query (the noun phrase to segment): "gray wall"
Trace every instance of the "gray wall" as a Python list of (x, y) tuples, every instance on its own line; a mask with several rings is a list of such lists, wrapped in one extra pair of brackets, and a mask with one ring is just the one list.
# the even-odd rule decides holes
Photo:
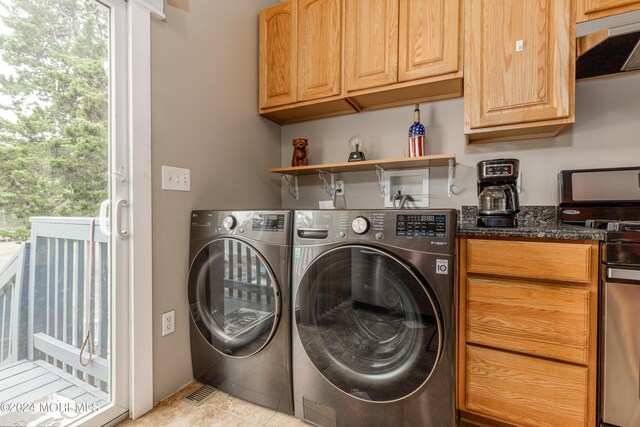
[[(576, 96), (576, 123), (556, 138), (466, 146), (463, 131), (463, 98), (421, 105), (422, 122), (427, 128), (427, 154), (456, 153), (458, 164), (455, 171), (454, 196), (449, 200), (446, 190), (447, 167), (431, 168), (430, 173), (431, 207), (458, 207), (462, 205), (476, 205), (476, 165), (478, 161), (490, 158), (513, 157), (520, 159), (523, 189), (520, 202), (529, 205), (555, 205), (557, 201), (557, 173), (562, 169), (640, 165), (640, 73), (610, 78), (578, 82)], [(309, 161), (316, 164), (346, 161), (349, 152), (348, 139), (355, 134), (363, 135), (369, 149), (366, 153), (367, 159), (402, 157), (408, 128), (412, 121), (412, 106), (408, 106), (283, 126), (281, 165), (290, 165), (292, 151), (291, 140), (297, 137), (309, 138)], [(382, 208), (383, 204), (378, 192), (375, 172), (341, 173), (338, 178), (345, 181), (345, 197), (337, 199), (337, 208)], [(300, 178), (301, 200), (295, 201), (283, 190), (283, 206), (289, 208), (318, 208), (318, 200), (328, 200), (329, 196), (319, 188), (320, 181), (315, 175)]]
[[(257, 115), (258, 10), (277, 1), (261, 0), (251, 2), (195, 0), (190, 2), (188, 12), (170, 6), (166, 8), (166, 22), (153, 21), (151, 30), (153, 222), (153, 314), (154, 402), (161, 400), (192, 380), (189, 339), (187, 291), (189, 227), (191, 209), (260, 208), (278, 208), (281, 203), (280, 189), (265, 170), (280, 162), (280, 127)], [(191, 192), (161, 191), (161, 165), (191, 168)], [(161, 313), (176, 309), (176, 332), (165, 337), (161, 336)]]

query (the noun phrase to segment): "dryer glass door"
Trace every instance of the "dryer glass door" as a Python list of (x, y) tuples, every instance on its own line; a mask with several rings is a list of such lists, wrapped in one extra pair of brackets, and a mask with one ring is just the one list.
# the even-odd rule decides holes
[(269, 341), (275, 332), (280, 313), (280, 293), (275, 277), (266, 261), (258, 251), (244, 242), (231, 238), (221, 238), (211, 242), (200, 251), (194, 260), (191, 267), (188, 286), (190, 313), (202, 336), (219, 352), (232, 357), (246, 357), (259, 352)]
[(385, 402), (401, 399), (413, 393), (426, 383), (439, 359), (441, 349), (442, 333), (439, 312), (426, 282), (415, 274), (409, 266), (394, 256), (378, 249), (357, 245), (348, 245), (328, 251), (312, 262), (300, 281), (296, 297), (295, 323), (303, 346), (312, 363), (327, 380), (347, 394), (366, 401)]

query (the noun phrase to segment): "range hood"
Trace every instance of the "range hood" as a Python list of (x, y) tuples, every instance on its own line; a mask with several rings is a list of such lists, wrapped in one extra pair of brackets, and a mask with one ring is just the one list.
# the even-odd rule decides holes
[(636, 70), (640, 70), (640, 10), (625, 13), (578, 24), (576, 29), (578, 53), (576, 68), (576, 78), (581, 79), (601, 76)]

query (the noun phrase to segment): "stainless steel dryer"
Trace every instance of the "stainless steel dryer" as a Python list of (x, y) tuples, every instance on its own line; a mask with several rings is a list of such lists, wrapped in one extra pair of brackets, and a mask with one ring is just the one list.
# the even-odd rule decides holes
[(188, 295), (190, 307), (190, 325), (191, 349), (194, 377), (234, 396), (286, 413), (293, 413), (291, 381), (291, 356), (289, 286), (291, 247), (291, 211), (193, 211), (191, 219), (190, 269), (188, 283)]
[(358, 211), (296, 211), (294, 220), (292, 288), (295, 311), (293, 315), (293, 383), (295, 415), (321, 426), (453, 426), (455, 422), (454, 399), (454, 338), (454, 286), (456, 210), (362, 210)]

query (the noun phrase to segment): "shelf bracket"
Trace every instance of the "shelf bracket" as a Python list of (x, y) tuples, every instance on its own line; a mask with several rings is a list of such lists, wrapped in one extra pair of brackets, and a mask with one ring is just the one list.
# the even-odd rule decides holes
[(376, 176), (377, 174), (379, 188), (380, 196), (383, 200), (385, 197), (385, 191), (386, 193), (385, 184), (385, 176), (386, 170), (382, 167), (378, 165), (375, 165), (376, 169)]
[[(331, 197), (334, 201), (336, 195), (335, 176), (336, 174), (332, 172), (327, 172), (322, 170), (318, 170), (319, 175), (319, 179), (323, 181), (321, 186)], [(326, 179), (328, 174), (329, 180)]]
[(294, 199), (299, 200), (299, 196), (298, 177), (297, 175), (293, 175), (281, 174), (281, 178), (283, 182), (289, 193)]
[(448, 163), (448, 176), (447, 187), (448, 197), (451, 198), (453, 194), (453, 187), (454, 165), (454, 160), (449, 158)]

